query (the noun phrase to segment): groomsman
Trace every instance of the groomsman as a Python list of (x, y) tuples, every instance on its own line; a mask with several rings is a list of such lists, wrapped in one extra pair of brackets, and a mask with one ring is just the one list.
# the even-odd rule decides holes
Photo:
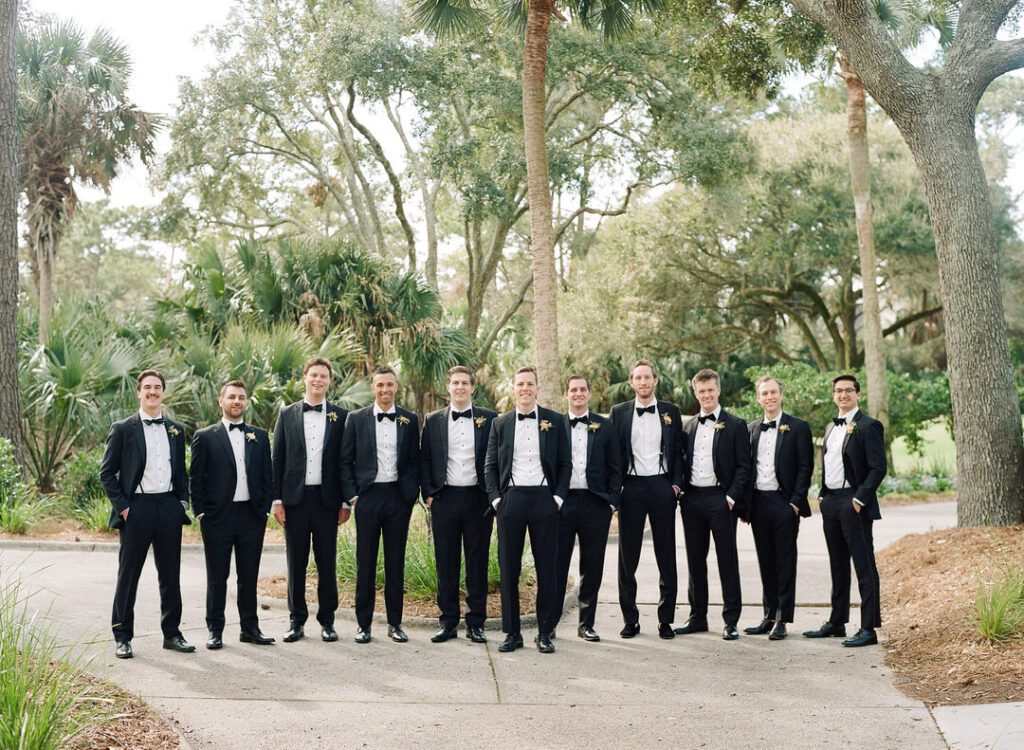
[(399, 643), (408, 642), (408, 637), (401, 626), (403, 614), (405, 553), (411, 512), (419, 493), (419, 431), (417, 415), (394, 404), (400, 386), (395, 373), (390, 367), (380, 366), (372, 374), (373, 404), (352, 412), (348, 418), (341, 453), (341, 474), (345, 499), (354, 509), (356, 520), (356, 554), (357, 572), (355, 606), (358, 629), (354, 642), (362, 644), (370, 643), (376, 590), (376, 575), (378, 551), (382, 537), (385, 574), (385, 599), (389, 639)]
[(751, 465), (749, 436), (746, 425), (740, 418), (725, 411), (720, 405), (720, 376), (715, 370), (703, 369), (693, 377), (692, 386), (701, 411), (685, 424), (685, 464), (683, 493), (681, 508), (689, 576), (688, 597), (691, 615), (683, 626), (674, 630), (678, 635), (708, 631), (708, 586), (707, 557), (712, 536), (714, 540), (723, 597), (724, 640), (736, 640), (740, 636), (737, 629), (742, 603), (736, 541), (737, 517), (747, 517), (746, 506)]
[(649, 517), (655, 557), (658, 566), (660, 596), (658, 610), (659, 636), (664, 639), (672, 639), (677, 593), (677, 579), (675, 537), (675, 507), (683, 482), (681, 417), (677, 406), (654, 398), (658, 379), (653, 364), (643, 358), (634, 363), (630, 371), (629, 381), (636, 399), (614, 405), (610, 417), (618, 439), (625, 474), (619, 512), (619, 553), (618, 576), (619, 602), (625, 624), (619, 635), (623, 638), (634, 638), (640, 631), (636, 575), (643, 543), (645, 522)]
[(484, 465), (491, 424), (497, 413), (471, 403), (476, 376), (468, 367), (454, 366), (447, 372), (447, 387), (450, 397), (450, 405), (425, 416), (420, 453), (420, 478), (422, 495), (431, 515), (438, 583), (439, 630), (430, 639), (437, 644), (455, 638), (460, 618), (460, 586), (461, 550), (465, 548), (466, 572), (466, 636), (475, 643), (487, 643), (484, 632), (488, 587), (488, 563), (493, 520), (487, 500)]
[(193, 511), (200, 524), (206, 561), (207, 583), (206, 618), (209, 634), (206, 649), (216, 650), (222, 648), (227, 585), (233, 549), (237, 576), (237, 604), (240, 621), (240, 642), (261, 645), (273, 644), (274, 639), (263, 634), (259, 627), (257, 608), (257, 582), (266, 526), (272, 500), (273, 478), (269, 437), (265, 430), (244, 423), (244, 414), (248, 401), (245, 387), (241, 380), (233, 380), (223, 385), (219, 398), (222, 420), (194, 433), (191, 450), (190, 493)]
[(794, 618), (797, 563), (797, 541), (800, 519), (811, 515), (807, 497), (813, 466), (813, 448), (809, 423), (782, 411), (783, 390), (781, 382), (770, 376), (763, 376), (754, 383), (758, 402), (763, 410), (763, 417), (749, 422), (753, 476), (748, 496), (751, 522), (762, 583), (763, 619), (758, 626), (745, 628), (745, 633), (753, 635), (768, 634), (770, 640), (781, 640), (787, 636), (786, 625)]
[(159, 581), (163, 648), (184, 653), (194, 652), (195, 648), (184, 639), (179, 628), (182, 612), (180, 584), (181, 526), (190, 524), (186, 511), (188, 500), (184, 427), (164, 416), (162, 411), (166, 382), (162, 374), (152, 369), (141, 372), (137, 379), (137, 392), (140, 408), (137, 413), (111, 425), (100, 469), (100, 481), (112, 505), (109, 525), (119, 531), (119, 563), (112, 612), (112, 631), (117, 644), (115, 654), (117, 658), (127, 659), (133, 656), (131, 641), (134, 635), (134, 609), (139, 579), (151, 545)]
[(322, 357), (315, 357), (305, 362), (303, 379), (305, 390), (303, 400), (284, 407), (279, 414), (273, 434), (273, 476), (274, 486), (272, 514), (284, 528), (288, 573), (288, 600), (290, 627), (282, 640), (288, 644), (304, 637), (304, 625), (309, 615), (305, 597), (306, 574), (311, 546), (318, 576), (317, 596), (318, 606), (317, 619), (321, 626), (321, 639), (327, 642), (337, 641), (338, 637), (334, 625), (338, 599), (336, 571), (337, 528), (348, 520), (351, 510), (343, 504), (340, 469), (341, 447), (347, 411), (328, 402), (326, 396), (333, 374), (331, 363)]
[(485, 468), (488, 497), (497, 514), (503, 630), (507, 635), (498, 651), (511, 652), (523, 646), (519, 607), (519, 580), (526, 535), (529, 531), (536, 572), (538, 634), (535, 640), (539, 652), (552, 653), (555, 649), (550, 637), (556, 621), (558, 512), (568, 492), (572, 467), (571, 452), (564, 418), (556, 412), (536, 405), (538, 382), (535, 367), (520, 367), (515, 373), (513, 389), (516, 404), (515, 409), (496, 418), (489, 437)]
[(861, 601), (861, 627), (855, 635), (843, 641), (845, 647), (858, 647), (877, 644), (876, 628), (881, 626), (879, 578), (874, 556), (872, 528), (874, 520), (881, 519), (876, 491), (887, 472), (883, 425), (859, 410), (860, 388), (858, 380), (853, 375), (841, 375), (832, 380), (833, 398), (839, 413), (826, 428), (823, 445), (823, 476), (819, 501), (824, 533), (830, 560), (832, 586), (830, 618), (818, 630), (804, 632), (805, 638), (845, 637), (850, 608), (851, 558), (857, 575)]
[(570, 411), (564, 417), (571, 444), (572, 469), (568, 494), (560, 511), (558, 543), (558, 585), (555, 620), (556, 625), (562, 613), (568, 576), (575, 539), (579, 537), (579, 615), (578, 636), (588, 641), (597, 642), (601, 638), (594, 629), (597, 599), (601, 584), (611, 516), (620, 503), (622, 475), (619, 443), (610, 420), (589, 411), (590, 392), (588, 379), (582, 375), (571, 375), (566, 382), (566, 395)]

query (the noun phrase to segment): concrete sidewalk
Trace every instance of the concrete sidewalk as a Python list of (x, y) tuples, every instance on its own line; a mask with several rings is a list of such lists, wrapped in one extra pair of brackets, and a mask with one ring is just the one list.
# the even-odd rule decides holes
[[(799, 631), (820, 624), (828, 615), (829, 572), (818, 515), (801, 528), (796, 637), (778, 643), (747, 635), (729, 644), (715, 632), (662, 641), (656, 637), (657, 574), (651, 549), (645, 549), (639, 571), (642, 635), (631, 641), (619, 640), (615, 547), (610, 545), (596, 627), (605, 640), (594, 645), (575, 638), (575, 612), (565, 614), (554, 655), (541, 655), (527, 643), (527, 648), (510, 655), (497, 653), (498, 633), (483, 647), (463, 638), (441, 645), (429, 643), (429, 628), (409, 628), (410, 644), (392, 644), (378, 624), (373, 644), (353, 644), (354, 623), (339, 620), (340, 642), (328, 645), (313, 637), (292, 645), (279, 643), (288, 621), (283, 602), (262, 613), (262, 628), (280, 640), (272, 647), (243, 646), (234, 636), (235, 615), (230, 597), (224, 650), (214, 653), (203, 650), (205, 583), (202, 555), (185, 555), (182, 562), (183, 630), (200, 652), (185, 656), (161, 650), (155, 568), (147, 565), (137, 603), (136, 659), (116, 661), (108, 626), (117, 556), (113, 551), (0, 549), (0, 576), (22, 578), (57, 635), (67, 643), (84, 643), (94, 658), (90, 669), (137, 693), (174, 722), (195, 748), (367, 747), (388, 748), (414, 744), (472, 748), (625, 747), (722, 748), (769, 747), (944, 748), (948, 747), (926, 707), (902, 695), (894, 686), (880, 648), (843, 649), (837, 639), (815, 641), (799, 638)], [(955, 506), (950, 503), (892, 508), (876, 527), (879, 547), (903, 534), (954, 525)], [(760, 619), (758, 574), (749, 527), (738, 534), (746, 607), (741, 626)], [(676, 620), (685, 620), (685, 557), (678, 533), (681, 605)], [(275, 552), (264, 557), (263, 575), (285, 570), (284, 555)], [(720, 602), (712, 553), (712, 600)]]

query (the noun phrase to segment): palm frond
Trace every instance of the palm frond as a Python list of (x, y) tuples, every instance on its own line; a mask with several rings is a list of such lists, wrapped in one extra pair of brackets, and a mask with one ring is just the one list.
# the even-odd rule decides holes
[(443, 38), (467, 34), (479, 26), (486, 23), (488, 19), (487, 13), (472, 0), (419, 0), (413, 4), (412, 14), (414, 23), (435, 36)]

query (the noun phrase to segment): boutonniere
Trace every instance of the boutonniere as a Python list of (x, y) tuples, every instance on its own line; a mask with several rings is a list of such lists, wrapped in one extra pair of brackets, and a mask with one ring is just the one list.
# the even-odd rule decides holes
[(786, 424), (783, 424), (778, 427), (778, 432), (781, 433), (788, 432), (790, 429), (790, 425)]
[(247, 441), (254, 442), (256, 441), (256, 434), (253, 432), (246, 432), (245, 434), (245, 438)]
[(411, 421), (406, 417), (404, 415), (400, 415), (397, 419), (398, 424), (403, 425), (408, 425)]
[(484, 416), (478, 416), (474, 421), (475, 426), (478, 428), (482, 428), (486, 423), (488, 419)]
[(590, 422), (587, 427), (588, 431), (594, 431), (598, 430), (601, 426), (601, 424), (597, 422)]
[(672, 419), (671, 415), (666, 413), (667, 414), (662, 414), (662, 418), (663, 424), (667, 426), (672, 424)]
[(846, 425), (846, 433), (852, 435), (856, 430), (856, 423), (851, 422), (850, 424)]
[(724, 422), (716, 422), (713, 429), (717, 431), (724, 430), (726, 426)]
[(327, 414), (327, 418), (332, 422), (337, 422), (338, 417), (336, 412), (329, 411)]
[(547, 432), (552, 426), (549, 420), (541, 420), (539, 423), (539, 429), (543, 432)]
[(179, 429), (173, 425), (169, 425), (167, 428), (167, 433), (172, 437), (178, 437), (181, 433)]

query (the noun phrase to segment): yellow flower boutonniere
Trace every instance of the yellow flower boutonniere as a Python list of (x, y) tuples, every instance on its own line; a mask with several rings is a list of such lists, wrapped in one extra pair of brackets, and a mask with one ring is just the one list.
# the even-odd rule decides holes
[(790, 429), (790, 425), (786, 424), (783, 424), (778, 427), (778, 432), (781, 433), (788, 432)]
[(601, 426), (601, 424), (597, 422), (592, 422), (588, 424), (587, 429), (590, 431), (594, 431), (598, 430)]
[(411, 422), (410, 421), (407, 417), (400, 415), (397, 419), (398, 424), (403, 425), (407, 425)]
[(714, 426), (715, 431), (724, 430), (725, 428), (725, 423), (721, 422), (716, 422)]
[(544, 432), (548, 431), (552, 427), (551, 423), (547, 420), (541, 420), (539, 423), (539, 429)]
[(257, 438), (256, 439), (256, 434), (253, 432), (246, 432), (245, 435), (245, 439), (250, 442), (255, 442)]
[(851, 423), (847, 425), (846, 426), (846, 430), (847, 434), (851, 434), (855, 433), (856, 429), (856, 423)]
[(482, 428), (486, 423), (488, 419), (484, 416), (478, 416), (474, 421), (475, 426), (478, 428)]
[(667, 426), (672, 424), (672, 418), (670, 414), (663, 414), (662, 417), (663, 424)]
[(172, 425), (167, 426), (167, 433), (172, 437), (178, 437), (181, 433), (179, 429)]
[(329, 411), (327, 414), (327, 418), (332, 422), (337, 422), (338, 417), (336, 412)]

